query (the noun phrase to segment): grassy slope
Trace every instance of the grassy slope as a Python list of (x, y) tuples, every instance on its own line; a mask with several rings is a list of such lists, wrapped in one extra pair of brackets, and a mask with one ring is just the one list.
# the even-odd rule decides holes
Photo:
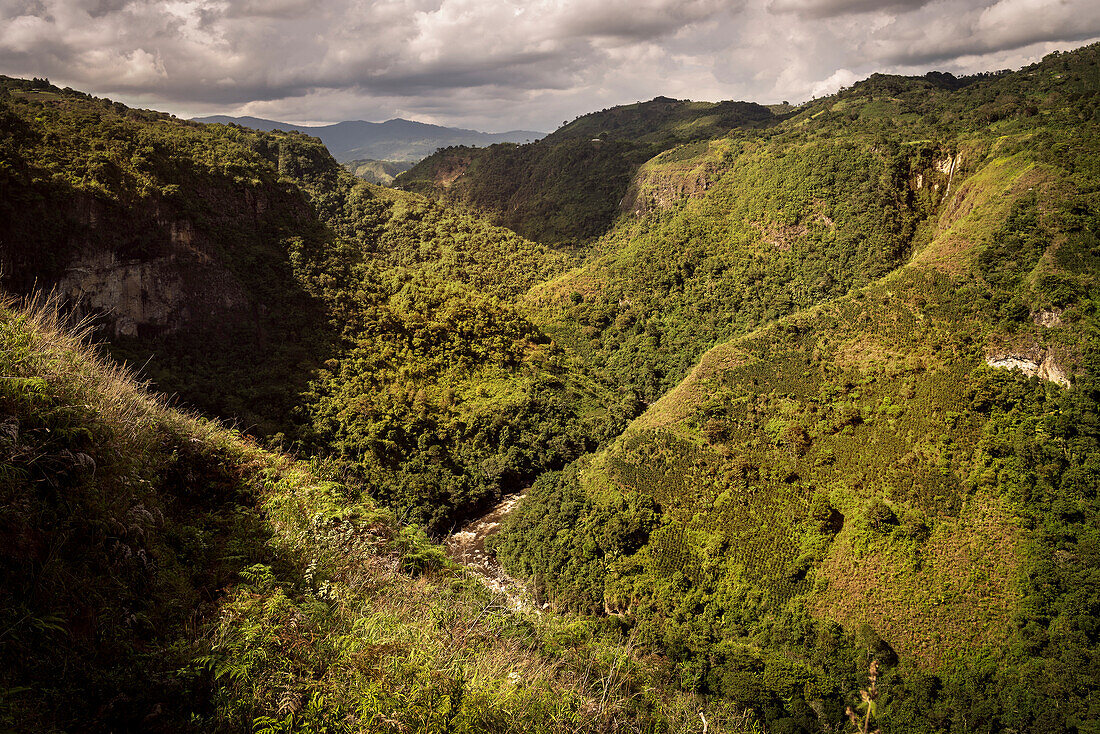
[(410, 169), (414, 165), (409, 162), (364, 159), (349, 161), (343, 164), (352, 174), (370, 183), (386, 186), (390, 185), (396, 176)]
[[(764, 702), (765, 716), (812, 728), (835, 722), (813, 702), (825, 688), (855, 686), (858, 669), (839, 653), (822, 657), (833, 622), (840, 622), (855, 645), (891, 666), (900, 657), (890, 704), (879, 713), (894, 730), (1073, 729), (1095, 721), (1087, 693), (1095, 690), (1094, 594), (1097, 447), (1096, 414), (1098, 172), (1095, 46), (1012, 75), (963, 86), (957, 97), (930, 82), (877, 78), (788, 122), (808, 138), (781, 129), (766, 142), (803, 160), (811, 150), (867, 141), (833, 139), (853, 127), (895, 139), (911, 161), (905, 176), (912, 206), (934, 215), (915, 221), (913, 256), (905, 267), (833, 301), (807, 309), (707, 352), (683, 382), (653, 405), (607, 450), (540, 482), (497, 545), (507, 562), (562, 605), (624, 613), (640, 638), (680, 659), (687, 682), (714, 693)], [(677, 315), (701, 301), (698, 273), (727, 230), (719, 223), (700, 238), (669, 236), (674, 223), (697, 224), (732, 173), (718, 171), (715, 184), (698, 199), (648, 215), (605, 239), (603, 256), (533, 292), (552, 334), (594, 297), (608, 307), (589, 332), (559, 337), (625, 352), (632, 343), (613, 331), (620, 312), (648, 293), (668, 294), (643, 312), (667, 327), (651, 335), (662, 340), (679, 328), (713, 334), (704, 318)], [(776, 213), (750, 203), (769, 190), (763, 177), (724, 198), (725, 226), (773, 233), (748, 238), (747, 258), (766, 259), (774, 246)], [(1008, 353), (1051, 358), (1076, 379), (1073, 390), (986, 366), (985, 359)], [(654, 288), (644, 277), (661, 278), (663, 262), (688, 260), (684, 286)], [(796, 198), (783, 186), (771, 205), (796, 204), (796, 220), (815, 217), (814, 198)], [(944, 181), (927, 170), (946, 152), (962, 152), (962, 167)], [(1033, 325), (1029, 315), (1054, 308), (1066, 316), (1059, 327)], [(760, 167), (781, 181), (787, 157)], [(650, 361), (626, 359), (626, 383)], [(822, 192), (826, 202), (844, 202), (846, 187)], [(556, 535), (560, 523), (576, 528), (576, 538)]]
[(777, 126), (757, 131), (733, 131), (724, 139), (684, 144), (650, 159), (639, 170), (623, 203), (632, 213), (595, 244), (584, 265), (533, 290), (528, 296), (539, 323), (561, 343), (579, 351), (649, 403), (678, 382), (708, 347), (777, 318), (843, 294), (892, 270), (929, 238), (947, 188), (973, 174), (993, 145), (1063, 150), (1070, 142), (1064, 131), (1095, 116), (1095, 48), (1088, 48), (1015, 74), (956, 79), (934, 74), (915, 78), (876, 75), (835, 96), (809, 104)]
[(0, 726), (14, 730), (275, 731), (595, 731), (680, 730), (704, 711), (721, 730), (738, 731), (736, 708), (705, 708), (671, 690), (658, 661), (634, 656), (630, 647), (595, 634), (595, 626), (546, 616), (525, 620), (452, 565), (415, 527), (404, 527), (369, 503), (350, 501), (344, 486), (325, 477), (326, 469), (262, 450), (239, 434), (175, 412), (58, 324), (55, 311), (3, 304), (0, 310), (0, 471), (4, 512), (0, 521), (0, 576), (8, 601), (0, 607)]
[[(708, 347), (733, 335), (842, 294), (890, 271), (907, 255), (918, 224), (935, 203), (918, 201), (909, 188), (910, 154), (869, 137), (815, 138), (796, 133), (763, 140), (714, 141), (684, 163), (680, 148), (646, 163), (635, 184), (638, 198), (648, 198), (655, 187), (673, 198), (635, 219), (625, 220), (599, 242), (584, 265), (535, 288), (527, 297), (543, 327), (558, 340), (609, 372), (648, 403), (677, 383)], [(679, 189), (668, 182), (684, 179), (695, 185), (692, 195), (681, 198)]]

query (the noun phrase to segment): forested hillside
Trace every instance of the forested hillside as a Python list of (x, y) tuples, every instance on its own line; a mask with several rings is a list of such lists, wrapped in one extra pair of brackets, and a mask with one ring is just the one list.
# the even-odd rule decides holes
[[(647, 403), (655, 400), (684, 376), (708, 346), (754, 327), (836, 297), (885, 275), (906, 260), (920, 224), (935, 208), (940, 198), (930, 187), (947, 183), (933, 165), (953, 153), (933, 146), (904, 149), (855, 136), (810, 138), (799, 135), (730, 139), (672, 150), (644, 164), (631, 191), (640, 217), (627, 219), (597, 243), (585, 265), (537, 287), (527, 296), (548, 330), (560, 342), (570, 344)], [(925, 176), (928, 190), (912, 191), (911, 176)]]
[(538, 141), (526, 145), (500, 144), (486, 148), (452, 147), (440, 150), (394, 180), (397, 187), (429, 195), (467, 211), (476, 212), (535, 241), (565, 248), (582, 245), (607, 231), (615, 219), (634, 173), (645, 160), (680, 143), (720, 137), (733, 128), (758, 128), (774, 124), (775, 117), (765, 106), (736, 102), (709, 103), (682, 101), (659, 97), (651, 101), (609, 109), (583, 116)]
[(150, 395), (58, 318), (54, 303), (23, 306), (0, 302), (0, 577), (5, 590), (0, 616), (0, 727), (7, 731), (283, 732), (300, 731), (417, 731), (584, 732), (684, 730), (705, 717), (736, 732), (741, 711), (727, 702), (708, 707), (668, 684), (669, 671), (625, 645), (595, 634), (594, 627), (554, 618), (523, 619), (452, 563), (416, 526), (400, 525), (393, 513), (359, 499), (324, 460), (298, 461), (262, 449), (238, 433), (172, 410)]
[[(443, 149), (384, 189), (358, 180), (307, 135), (192, 123), (33, 81), (0, 78), (0, 282), (14, 296), (56, 290), (60, 310), (92, 319), (82, 335), (70, 336), (51, 306), (0, 305), (0, 574), (11, 599), (0, 606), (0, 725), (29, 730), (434, 731), (1092, 732), (1100, 725), (1100, 495), (1100, 45), (1014, 71), (968, 77), (879, 75), (800, 107), (656, 100), (585, 115), (535, 144)], [(531, 486), (490, 546), (535, 602), (518, 610), (465, 575), (431, 542), (504, 495)], [(127, 359), (171, 402), (153, 398), (112, 365)], [(239, 424), (234, 432), (177, 412), (169, 403)]]
[[(636, 181), (638, 217), (605, 236), (586, 265), (531, 291), (548, 331), (574, 344), (648, 399), (663, 392), (660, 378), (679, 380), (607, 449), (540, 479), (496, 542), (506, 565), (560, 607), (619, 616), (641, 642), (676, 659), (688, 685), (714, 695), (759, 702), (761, 718), (795, 731), (840, 725), (844, 711), (828, 706), (878, 661), (876, 717), (884, 731), (1090, 731), (1096, 726), (1097, 652), (1100, 427), (1098, 421), (1100, 174), (1100, 49), (1091, 46), (1012, 74), (962, 81), (876, 77), (808, 108), (772, 130), (670, 152), (647, 163)], [(708, 185), (673, 196), (667, 182), (702, 172)], [(720, 341), (697, 362), (684, 356)]]

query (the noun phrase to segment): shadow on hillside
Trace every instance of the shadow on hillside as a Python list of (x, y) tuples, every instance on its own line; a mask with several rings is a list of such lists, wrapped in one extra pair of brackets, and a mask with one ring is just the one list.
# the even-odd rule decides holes
[(18, 296), (55, 291), (75, 315), (94, 318), (97, 341), (105, 343), (114, 358), (129, 363), (153, 389), (171, 396), (177, 406), (220, 418), (258, 437), (293, 432), (292, 413), (317, 368), (332, 356), (337, 343), (323, 304), (304, 290), (288, 257), (292, 239), (327, 241), (330, 235), (297, 190), (266, 184), (244, 186), (228, 177), (191, 171), (175, 172), (178, 180), (196, 180), (184, 193), (151, 195), (125, 204), (55, 179), (33, 168), (0, 205), (1, 242), (0, 287)]

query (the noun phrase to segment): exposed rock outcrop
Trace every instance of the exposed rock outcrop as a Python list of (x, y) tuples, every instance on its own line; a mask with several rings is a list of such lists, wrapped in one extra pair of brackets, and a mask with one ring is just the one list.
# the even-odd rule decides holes
[(123, 202), (81, 191), (47, 191), (25, 210), (11, 209), (6, 217), (0, 217), (0, 286), (15, 294), (54, 290), (63, 297), (78, 316), (93, 315), (112, 336), (155, 338), (189, 329), (216, 334), (225, 333), (225, 327), (248, 324), (253, 330), (259, 327), (258, 314), (265, 312), (269, 292), (284, 294), (295, 284), (261, 290), (256, 283), (286, 278), (289, 270), (250, 275), (244, 269), (262, 251), (270, 263), (286, 257), (277, 234), (284, 221), (308, 221), (311, 215), (301, 198), (267, 185), (237, 186), (213, 180), (206, 189), (191, 192), (187, 202), (159, 195)]
[(1052, 382), (1066, 389), (1071, 386), (1071, 376), (1067, 369), (1057, 361), (1052, 353), (1042, 350), (1022, 350), (1011, 352), (1004, 352), (987, 355), (986, 362), (989, 366), (1000, 369), (1019, 370), (1028, 377), (1037, 376), (1041, 379)]
[(943, 159), (934, 161), (933, 165), (936, 170), (945, 175), (951, 176), (961, 165), (962, 161), (962, 154), (959, 153), (954, 156), (949, 156)]
[(656, 210), (667, 209), (684, 199), (701, 196), (710, 186), (715, 173), (708, 164), (691, 168), (679, 168), (665, 167), (655, 170), (643, 170), (635, 177), (626, 195), (620, 203), (620, 211), (640, 217)]
[(1037, 325), (1048, 328), (1061, 327), (1062, 323), (1061, 315), (1063, 311), (1060, 307), (1047, 310), (1042, 310), (1031, 314), (1032, 321)]
[(956, 175), (961, 169), (963, 161), (962, 152), (942, 158), (932, 160), (931, 167), (911, 173), (910, 186), (913, 191), (920, 191), (927, 187), (940, 196), (941, 201), (949, 195)]
[(79, 312), (104, 314), (112, 324), (116, 336), (148, 336), (173, 332), (197, 319), (215, 319), (222, 313), (248, 308), (249, 300), (243, 285), (225, 269), (171, 255), (143, 261), (120, 259), (115, 252), (101, 251), (76, 259), (57, 283), (57, 289)]

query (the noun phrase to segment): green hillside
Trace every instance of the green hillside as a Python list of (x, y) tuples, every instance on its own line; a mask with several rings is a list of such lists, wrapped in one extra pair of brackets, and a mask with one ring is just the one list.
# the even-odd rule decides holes
[(634, 184), (639, 213), (602, 239), (586, 264), (530, 292), (545, 328), (649, 400), (675, 381), (611, 446), (539, 481), (496, 542), (505, 564), (560, 607), (618, 615), (641, 642), (678, 660), (686, 684), (706, 693), (757, 703), (769, 725), (812, 731), (844, 721), (843, 710), (826, 705), (854, 686), (870, 657), (880, 666), (877, 718), (885, 731), (1092, 731), (1096, 725), (1097, 537), (1100, 436), (1098, 416), (1100, 175), (1100, 69), (1095, 45), (1011, 74), (966, 80), (875, 78), (802, 111), (773, 130), (665, 153), (645, 165)]
[(757, 128), (771, 125), (777, 120), (766, 107), (742, 102), (703, 103), (658, 98), (648, 102), (612, 108), (580, 117), (537, 142), (524, 145), (502, 144), (484, 148), (454, 147), (442, 149), (395, 179), (395, 186), (438, 198), (450, 205), (478, 213), (533, 240), (561, 247), (579, 246), (607, 231), (615, 220), (634, 173), (644, 161), (677, 144), (720, 137), (733, 128)]
[(286, 257), (286, 243), (293, 238), (326, 239), (301, 191), (280, 175), (296, 150), (315, 159), (324, 149), (301, 136), (262, 136), (237, 129), (207, 127), (46, 85), (0, 77), (0, 238), (0, 285), (13, 294), (54, 289), (81, 299), (83, 311), (110, 315), (109, 332), (118, 354), (143, 365), (165, 391), (179, 394), (188, 404), (272, 434), (286, 424), (311, 371), (323, 361), (332, 341), (322, 305), (305, 292)]
[(648, 404), (679, 382), (708, 348), (749, 330), (864, 286), (899, 266), (928, 241), (951, 193), (989, 159), (991, 146), (1002, 146), (998, 154), (1053, 146), (1071, 172), (1092, 153), (1073, 149), (1077, 129), (1090, 123), (1097, 111), (1095, 49), (1090, 47), (1021, 72), (957, 79), (935, 74), (912, 78), (876, 75), (831, 98), (811, 104), (777, 126), (679, 146), (648, 160), (636, 173), (622, 203), (630, 215), (592, 246), (584, 265), (533, 289), (527, 296), (539, 322), (559, 343), (573, 347)]
[(545, 327), (559, 342), (571, 345), (644, 402), (651, 402), (675, 385), (708, 347), (731, 336), (837, 296), (877, 279), (905, 261), (921, 223), (937, 205), (937, 197), (910, 190), (911, 169), (939, 181), (932, 159), (951, 155), (933, 148), (903, 149), (858, 136), (812, 138), (796, 134), (762, 138), (723, 140), (685, 147), (698, 153), (685, 160), (683, 147), (658, 156), (641, 167), (631, 193), (639, 216), (625, 221), (598, 242), (584, 265), (534, 288), (527, 296)]

